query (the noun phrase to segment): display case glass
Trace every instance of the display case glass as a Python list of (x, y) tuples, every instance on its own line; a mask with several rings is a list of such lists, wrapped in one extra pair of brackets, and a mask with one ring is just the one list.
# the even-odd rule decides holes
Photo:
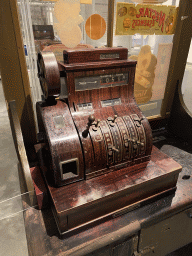
[(184, 103), (185, 104), (187, 109), (191, 116), (192, 116), (192, 92), (191, 88), (192, 70), (192, 45), (191, 43), (186, 66), (185, 71), (185, 73), (183, 79), (181, 90)]
[[(41, 91), (37, 75), (36, 55), (38, 51), (53, 50), (58, 60), (62, 58), (63, 44), (67, 47), (73, 47), (78, 45), (96, 48), (107, 47), (110, 40), (113, 47), (125, 47), (129, 49), (128, 58), (134, 60), (138, 61), (135, 77), (134, 92), (136, 100), (140, 108), (149, 119), (160, 116), (162, 104), (166, 87), (173, 44), (174, 32), (171, 28), (176, 26), (178, 8), (173, 8), (179, 6), (179, 0), (155, 1), (151, 1), (147, 5), (143, 5), (143, 1), (136, 1), (126, 0), (121, 3), (117, 0), (113, 1), (114, 7), (114, 14), (112, 20), (109, 16), (111, 6), (111, 2), (106, 0), (78, 1), (65, 1), (61, 0), (57, 1), (29, 0), (18, 0), (18, 6), (22, 31), (30, 83), (34, 105), (41, 99)], [(126, 33), (118, 34), (116, 30), (118, 19), (122, 19), (126, 22), (132, 22), (132, 28), (135, 28), (134, 21), (138, 26), (137, 17), (142, 16), (140, 8), (145, 8), (144, 19), (144, 25), (156, 24), (164, 28), (164, 33), (155, 31), (150, 33), (137, 30), (129, 32), (128, 28), (130, 26), (123, 23)], [(120, 13), (119, 5), (125, 5), (128, 11), (126, 14)], [(109, 23), (113, 24), (113, 33), (108, 35)], [(151, 11), (151, 18), (150, 13), (146, 9)], [(154, 18), (154, 12), (157, 17)]]

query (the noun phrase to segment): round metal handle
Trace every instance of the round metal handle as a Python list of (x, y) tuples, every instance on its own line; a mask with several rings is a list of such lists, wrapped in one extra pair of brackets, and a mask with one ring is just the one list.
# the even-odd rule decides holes
[(94, 115), (89, 115), (88, 120), (88, 125), (91, 126), (91, 125), (95, 120), (95, 119)]

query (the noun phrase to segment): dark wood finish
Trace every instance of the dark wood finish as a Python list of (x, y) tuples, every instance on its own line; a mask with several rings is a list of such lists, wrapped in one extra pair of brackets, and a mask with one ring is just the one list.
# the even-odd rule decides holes
[(128, 56), (128, 53), (127, 48), (104, 48), (102, 49), (92, 49), (88, 51), (86, 50), (88, 49), (69, 50), (64, 51), (63, 53), (64, 57), (64, 63), (67, 64), (79, 63), (92, 62), (99, 62), (103, 60), (105, 60), (110, 61), (115, 59), (118, 60), (127, 60)]
[(76, 127), (79, 133), (79, 137), (82, 142), (81, 144), (83, 148), (84, 160), (85, 175), (86, 174), (92, 172), (94, 169), (95, 171), (94, 155), (94, 151), (89, 132), (87, 137), (83, 137), (83, 133), (85, 130), (87, 126), (89, 114), (83, 115), (83, 114), (81, 115), (74, 115), (73, 118), (74, 122), (75, 120)]
[[(53, 172), (53, 180), (56, 185), (59, 186), (83, 179), (84, 177), (84, 164), (82, 151), (78, 135), (77, 133), (67, 104), (59, 100), (55, 106), (51, 106), (44, 104), (37, 104), (38, 112), (39, 119), (40, 123), (40, 131), (45, 132), (48, 140), (49, 140), (48, 163), (49, 172)], [(77, 159), (77, 173), (72, 177), (66, 177), (64, 180), (62, 177), (60, 163), (64, 162), (71, 159)]]
[(38, 70), (38, 75), (40, 82), (42, 90), (46, 99), (50, 96), (56, 95), (60, 93), (60, 76), (58, 68), (58, 65), (54, 54), (52, 53), (54, 52), (40, 52), (42, 53), (38, 53), (38, 58), (37, 62)]
[[(104, 49), (95, 49), (73, 50), (64, 51), (65, 61), (71, 64), (65, 64), (59, 61), (59, 69), (61, 73), (64, 72), (67, 86), (68, 96), (68, 103), (77, 132), (77, 136), (79, 136), (82, 148), (85, 166), (85, 177), (90, 178), (119, 169), (134, 165), (136, 163), (148, 161), (151, 153), (152, 145), (152, 133), (148, 122), (141, 112), (136, 103), (133, 94), (133, 89), (136, 61), (131, 61), (127, 60), (128, 51), (124, 48), (108, 48)], [(123, 81), (119, 87), (119, 80), (115, 81), (115, 86), (105, 87), (99, 86), (95, 89), (77, 90), (75, 83), (77, 83), (76, 79), (88, 78), (89, 79), (95, 79), (95, 77), (107, 85), (107, 83), (100, 79), (107, 76), (111, 77), (111, 73), (117, 80), (116, 74), (124, 76)], [(41, 130), (46, 133), (49, 139), (48, 131), (50, 128), (47, 121), (47, 129), (43, 128), (43, 121), (45, 117), (41, 116), (39, 109), (37, 113)], [(112, 100), (117, 98), (120, 102), (119, 105), (102, 107), (102, 102), (108, 100)], [(58, 103), (49, 107), (50, 111), (59, 111), (64, 113), (64, 109), (62, 109), (62, 104)], [(92, 108), (88, 110), (79, 109), (79, 104), (92, 104)], [(95, 122), (89, 126), (88, 119), (90, 114), (94, 114)], [(117, 116), (120, 121), (118, 125), (112, 121), (114, 116)], [(55, 183), (65, 183), (61, 182), (55, 178)], [(51, 165), (55, 165), (55, 157)], [(100, 58), (103, 53), (104, 59)], [(136, 120), (131, 120), (135, 116)], [(98, 127), (95, 126), (98, 121)], [(47, 107), (44, 112), (48, 111)], [(125, 131), (121, 130), (126, 127)], [(119, 59), (115, 58), (119, 55)], [(55, 167), (54, 173), (57, 171)], [(113, 60), (110, 59), (113, 55)], [(109, 143), (107, 141), (111, 138)], [(129, 144), (127, 150), (127, 143)], [(57, 73), (55, 76), (58, 77)]]
[[(87, 137), (83, 138), (83, 133), (87, 126), (89, 114), (90, 113), (80, 112), (77, 115), (75, 111), (72, 116), (79, 134), (74, 129), (74, 134), (79, 142), (79, 137), (80, 139), (84, 155), (85, 167), (85, 174), (87, 177), (91, 177), (99, 175), (103, 173), (109, 172), (118, 168), (126, 167), (132, 165), (138, 161), (142, 162), (148, 160), (151, 152), (152, 140), (152, 136), (150, 130), (148, 130), (148, 121), (138, 112), (132, 112), (141, 120), (141, 125), (138, 127), (137, 121), (131, 121), (132, 119), (127, 115), (131, 110), (125, 106), (115, 106), (114, 108), (110, 107), (105, 108), (106, 111), (97, 110), (94, 115), (96, 119), (102, 120), (100, 127), (96, 130), (93, 128), (96, 126), (91, 126)], [(60, 156), (62, 153), (59, 137), (65, 144), (66, 139), (62, 138), (63, 134), (59, 131), (61, 137), (56, 136), (56, 131), (53, 132), (54, 126), (53, 118), (57, 116), (62, 116), (65, 111), (69, 111), (67, 105), (59, 101), (55, 104), (57, 105), (42, 107), (38, 112), (40, 131), (45, 132), (47, 135), (52, 149), (53, 140), (56, 148), (57, 146), (57, 153), (51, 153), (53, 161), (52, 165), (54, 172), (59, 173), (58, 169), (58, 158), (57, 154), (59, 154), (60, 161), (64, 158)], [(130, 150), (126, 153), (129, 154), (129, 158), (118, 160), (117, 159), (110, 164), (108, 164), (106, 157), (107, 157), (109, 148), (106, 144), (106, 134), (112, 138), (110, 144), (119, 147), (120, 155), (126, 147), (125, 143), (128, 142)], [(106, 126), (103, 128), (103, 123), (109, 116), (113, 117), (116, 113), (118, 116), (117, 120), (119, 120), (122, 126), (118, 126), (115, 122), (114, 127), (110, 127), (110, 122), (105, 122)], [(120, 137), (123, 128), (126, 127), (125, 135), (127, 135), (127, 141)], [(64, 127), (65, 133), (68, 129), (68, 137), (71, 132), (71, 128), (67, 127), (67, 122)], [(59, 174), (55, 175), (55, 184), (63, 184), (59, 182)], [(134, 135), (130, 136), (128, 131), (130, 128), (135, 131)], [(69, 159), (71, 155), (65, 153), (65, 160)], [(138, 143), (142, 140), (144, 144), (143, 149)], [(116, 141), (116, 137), (114, 137), (115, 131), (118, 135), (118, 141)], [(71, 143), (75, 143), (74, 137), (71, 137)], [(80, 165), (81, 172), (83, 173), (84, 167)], [(117, 153), (113, 152), (113, 157), (117, 157)], [(72, 121), (70, 114), (66, 118), (70, 118), (72, 123)], [(78, 162), (82, 165), (82, 160)], [(127, 117), (129, 121), (125, 121)], [(80, 178), (84, 178), (82, 174)], [(136, 147), (135, 152), (133, 147)], [(39, 118), (41, 114), (42, 118)], [(130, 127), (127, 127), (130, 123)], [(52, 139), (50, 136), (52, 133)], [(81, 152), (80, 146), (79, 148), (80, 152)], [(123, 166), (118, 164), (124, 164)], [(140, 153), (141, 148), (142, 152)]]
[(45, 185), (44, 181), (39, 168), (40, 167), (36, 166), (31, 168), (30, 169), (31, 175), (33, 182), (34, 187), (37, 200), (39, 210), (46, 208), (47, 208), (50, 203), (50, 200), (48, 196), (48, 192)]
[[(94, 109), (101, 109), (102, 112), (101, 104), (101, 100), (113, 99), (117, 98), (121, 98), (122, 104), (128, 104), (133, 96), (132, 92), (131, 92), (134, 81), (134, 75), (136, 62), (128, 62), (120, 61), (116, 63), (108, 63), (104, 62), (99, 65), (89, 66), (89, 70), (85, 71), (86, 67), (86, 64), (80, 68), (84, 69), (81, 72), (67, 73), (66, 80), (67, 78), (67, 84), (69, 84), (68, 93), (70, 93), (68, 98), (70, 107), (72, 107), (74, 102), (75, 106), (80, 103), (87, 103), (92, 102)], [(75, 91), (75, 85), (74, 80), (80, 77), (87, 77), (103, 75), (110, 74), (114, 74), (116, 73), (129, 73), (129, 83), (121, 86), (93, 89), (95, 90)], [(69, 67), (66, 67), (67, 72)], [(90, 68), (95, 69), (90, 71)], [(136, 104), (133, 100), (132, 103)]]
[[(60, 70), (65, 70), (66, 74), (66, 81), (68, 89), (68, 100), (74, 121), (80, 135), (82, 130), (86, 128), (88, 116), (92, 111), (78, 111), (78, 105), (84, 103), (92, 103), (94, 115), (96, 120), (107, 121), (108, 118), (117, 115), (119, 118), (125, 116), (136, 113), (142, 121), (145, 130), (143, 132), (147, 134), (146, 143), (147, 143), (145, 156), (150, 155), (152, 143), (149, 124), (148, 123), (137, 106), (133, 94), (133, 88), (136, 61), (129, 61), (123, 56), (124, 60), (115, 60), (95, 62), (85, 62), (93, 58), (93, 53), (95, 52), (94, 60), (98, 60), (98, 54), (104, 53), (108, 54), (125, 52), (125, 49), (117, 48), (112, 51), (110, 47), (109, 49), (99, 50), (83, 51), (83, 55), (76, 53), (76, 57), (78, 57), (77, 63), (69, 64), (64, 64), (60, 63)], [(128, 73), (128, 80), (124, 85), (90, 90), (77, 91), (75, 88), (75, 79), (83, 77), (88, 77), (103, 76), (109, 74), (122, 74), (124, 73)], [(106, 155), (108, 152), (108, 145), (106, 148), (106, 153), (104, 154), (99, 154), (104, 151), (99, 151), (94, 143), (99, 135), (100, 129), (102, 134), (100, 144), (103, 144), (99, 149), (104, 148), (103, 143), (105, 140), (105, 147), (106, 143), (105, 135), (101, 126), (97, 131), (93, 132), (91, 127), (90, 131), (91, 139), (93, 146), (93, 152), (95, 156), (95, 161), (92, 161), (93, 164), (90, 173), (90, 158), (85, 154), (85, 167), (89, 166), (85, 171), (87, 178), (93, 177), (113, 170), (108, 167), (111, 165), (106, 162)], [(118, 98), (122, 101), (120, 105), (112, 107), (106, 107), (102, 108), (101, 101)], [(113, 130), (116, 130), (116, 134), (121, 132), (121, 128), (117, 127), (116, 122), (114, 128), (110, 127), (110, 123), (106, 123), (109, 127), (109, 135), (112, 139), (112, 146), (115, 142), (115, 138)], [(120, 141), (119, 147), (121, 155), (124, 148), (124, 141)], [(88, 138), (85, 144), (82, 137), (82, 145), (86, 147), (85, 152), (87, 152), (88, 144), (87, 146)], [(138, 158), (138, 153), (134, 156), (131, 156), (134, 163), (133, 158)], [(140, 157), (141, 161), (146, 161), (147, 159)], [(118, 166), (118, 160), (112, 164)], [(117, 154), (113, 152), (113, 157), (116, 158)], [(68, 53), (69, 55), (74, 53), (73, 51)], [(81, 62), (85, 60), (83, 64)], [(137, 132), (135, 134), (136, 137)]]
[[(127, 240), (134, 244), (135, 244), (135, 251), (137, 251), (140, 232), (146, 227), (152, 227), (158, 223), (166, 219), (168, 222), (170, 216), (172, 220), (176, 214), (182, 212), (190, 210), (192, 206), (192, 192), (191, 194), (192, 179), (181, 179), (185, 174), (190, 175), (192, 163), (191, 152), (191, 145), (174, 137), (170, 137), (163, 141), (160, 141), (157, 145), (163, 152), (167, 154), (182, 165), (183, 169), (178, 178), (177, 189), (174, 193), (168, 194), (140, 204), (135, 207), (131, 207), (128, 211), (123, 212), (112, 219), (80, 232), (76, 232), (72, 235), (68, 236), (67, 235), (60, 237), (58, 233), (54, 219), (49, 208), (42, 211), (33, 208), (29, 208), (24, 201), (23, 203), (26, 210), (24, 213), (24, 218), (29, 251), (29, 255), (38, 256), (43, 255), (73, 255), (77, 256), (88, 255), (99, 255), (99, 252), (105, 254), (107, 248), (109, 251), (109, 255), (113, 255), (113, 247), (120, 246)], [(160, 228), (158, 235), (160, 240), (164, 234)], [(127, 255), (131, 256), (134, 253), (126, 251)], [(172, 244), (175, 244), (175, 250), (178, 246), (172, 240)], [(135, 236), (134, 243), (132, 240), (132, 236)], [(184, 227), (187, 223), (183, 223)], [(184, 237), (186, 233), (182, 233)], [(185, 240), (188, 241), (189, 237)]]
[[(169, 157), (162, 153), (156, 148), (154, 146), (152, 153), (152, 160), (147, 164), (146, 162), (134, 165), (134, 166), (108, 173), (108, 175), (101, 176), (58, 188), (48, 185), (48, 187), (52, 200), (54, 212), (58, 227), (61, 233), (73, 230), (83, 226), (103, 221), (107, 219), (113, 218), (114, 214), (117, 215), (121, 214), (121, 210), (126, 211), (125, 209), (131, 205), (143, 200), (146, 200), (150, 197), (167, 191), (175, 188), (178, 176), (181, 170), (181, 166)], [(47, 172), (46, 167), (42, 166), (43, 173)]]
[[(59, 67), (59, 70), (62, 71), (66, 70), (67, 71), (73, 71), (71, 72), (77, 71), (81, 71), (81, 72), (85, 70), (100, 69), (104, 69), (102, 68), (109, 69), (110, 67), (114, 67), (114, 61), (109, 62), (107, 61), (98, 62), (94, 61), (96, 62), (86, 63), (87, 62), (83, 63), (69, 64), (64, 64), (64, 62), (60, 62), (58, 63)], [(118, 60), (120, 61), (116, 61), (115, 66), (115, 67), (119, 67), (136, 66), (136, 63), (138, 62), (131, 60), (126, 62), (122, 60)]]
[[(112, 217), (114, 213), (135, 203), (171, 189), (175, 189), (176, 183), (181, 167), (165, 157), (154, 149), (154, 160), (150, 161), (152, 146), (152, 132), (148, 121), (137, 106), (133, 93), (133, 88), (136, 62), (127, 60), (127, 50), (122, 48), (107, 49), (93, 49), (64, 51), (64, 62), (59, 62), (59, 71), (65, 76), (68, 94), (67, 104), (59, 100), (37, 104), (37, 114), (40, 132), (44, 133), (46, 147), (42, 153), (41, 165), (53, 203), (53, 211), (60, 233), (71, 231), (91, 223), (102, 221)], [(73, 161), (77, 162), (76, 171), (69, 170), (65, 173), (66, 166)], [(161, 158), (165, 162), (165, 166), (161, 165)], [(47, 71), (51, 71), (51, 62)], [(115, 104), (107, 105), (109, 101)], [(66, 185), (60, 188), (54, 186)], [(168, 166), (172, 164), (172, 169)]]
[[(63, 61), (63, 51), (68, 49), (72, 49), (68, 47), (67, 48), (64, 44), (58, 43), (60, 44), (52, 44), (47, 46), (42, 50), (45, 51), (50, 51), (54, 53), (57, 60), (58, 61)], [(91, 48), (95, 48), (93, 46), (86, 44), (80, 44), (82, 43), (79, 44), (74, 48), (73, 49)]]

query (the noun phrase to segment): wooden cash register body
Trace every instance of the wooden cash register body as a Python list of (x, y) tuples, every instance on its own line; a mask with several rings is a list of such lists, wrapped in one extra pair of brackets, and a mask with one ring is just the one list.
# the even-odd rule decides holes
[(181, 166), (152, 146), (152, 133), (149, 123), (136, 104), (133, 93), (134, 78), (136, 62), (127, 60), (128, 53), (126, 48), (109, 48), (105, 49), (93, 49), (64, 51), (64, 61), (57, 63), (49, 52), (39, 55), (39, 61), (43, 62), (45, 75), (39, 77), (46, 96), (60, 93), (60, 78), (66, 81), (67, 96), (52, 103), (42, 102), (37, 103), (37, 114), (40, 132), (45, 138), (46, 146), (41, 153), (41, 169), (45, 177), (47, 186), (52, 200), (53, 210), (60, 233), (63, 233), (120, 215), (129, 210), (131, 205), (137, 206), (142, 202), (162, 193), (175, 189), (178, 176), (181, 170)]

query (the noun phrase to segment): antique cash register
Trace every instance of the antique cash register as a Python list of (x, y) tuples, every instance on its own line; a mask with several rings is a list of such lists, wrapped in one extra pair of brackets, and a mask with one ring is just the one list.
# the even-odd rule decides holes
[(51, 197), (53, 211), (59, 230), (61, 234), (82, 227), (117, 217), (129, 211), (131, 207), (137, 207), (158, 195), (175, 189), (178, 176), (181, 170), (181, 166), (152, 146), (152, 132), (148, 121), (137, 105), (134, 96), (134, 80), (136, 61), (128, 61), (128, 50), (124, 48), (106, 48), (102, 49), (89, 49), (69, 50), (63, 52), (63, 61), (58, 62), (52, 52), (43, 52), (38, 54), (38, 73), (45, 100), (37, 103), (37, 114), (39, 129), (39, 137), (44, 146), (41, 155), (41, 170), (45, 178), (45, 182)]

